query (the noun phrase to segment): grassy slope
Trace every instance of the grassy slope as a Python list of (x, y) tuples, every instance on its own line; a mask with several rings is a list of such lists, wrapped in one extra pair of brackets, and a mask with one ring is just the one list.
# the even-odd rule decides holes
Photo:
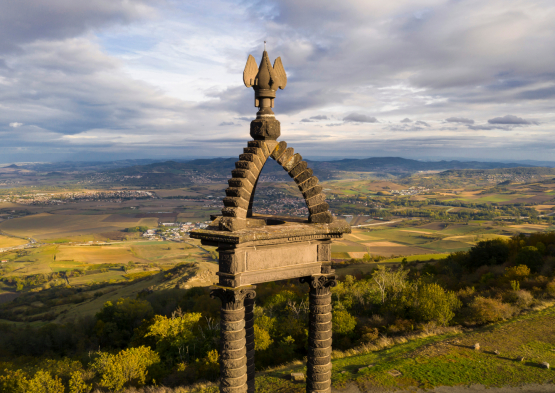
[[(437, 386), (452, 386), (464, 384), (482, 384), (486, 386), (514, 386), (526, 383), (539, 383), (552, 382), (555, 378), (555, 371), (539, 368), (540, 363), (545, 361), (555, 365), (555, 306), (546, 309), (526, 315), (511, 321), (492, 325), (469, 332), (443, 336), (424, 338), (376, 352), (333, 360), (332, 382), (335, 388), (339, 390), (351, 383), (355, 384), (363, 391), (375, 391), (413, 387), (430, 388)], [(293, 372), (306, 372), (306, 367), (295, 365), (257, 374), (257, 392), (304, 392), (304, 384), (290, 382), (284, 377)], [(403, 374), (395, 378), (387, 372), (397, 370)], [(483, 348), (479, 351), (472, 350), (472, 345), (477, 342)], [(518, 356), (525, 356), (525, 362), (518, 362), (514, 359)], [(375, 366), (358, 371), (358, 369), (372, 364)], [(492, 353), (496, 349), (502, 353), (498, 356)], [(205, 392), (212, 392), (211, 388)]]

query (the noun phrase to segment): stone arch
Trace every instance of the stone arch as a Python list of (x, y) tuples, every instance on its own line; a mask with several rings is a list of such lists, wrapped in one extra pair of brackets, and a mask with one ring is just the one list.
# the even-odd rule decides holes
[(333, 219), (321, 187), (318, 183), (319, 181), (300, 154), (294, 152), (294, 148), (288, 147), (285, 141), (278, 142), (274, 140), (255, 140), (250, 142), (235, 164), (236, 169), (232, 170), (232, 178), (228, 180), (229, 186), (226, 190), (222, 212), (223, 216), (220, 220), (220, 229), (232, 231), (241, 229), (246, 227), (247, 218), (252, 216), (253, 201), (257, 184), (262, 170), (268, 158), (272, 158), (284, 168), (297, 185), (305, 200), (309, 213), (309, 223), (331, 223)]

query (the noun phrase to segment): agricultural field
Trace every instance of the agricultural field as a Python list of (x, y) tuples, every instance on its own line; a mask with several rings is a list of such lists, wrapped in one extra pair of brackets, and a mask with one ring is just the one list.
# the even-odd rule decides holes
[(431, 258), (435, 255), (445, 255), (457, 251), (465, 251), (480, 241), (498, 238), (508, 238), (513, 235), (522, 232), (533, 232), (554, 230), (554, 226), (534, 224), (500, 226), (495, 222), (444, 223), (436, 222), (422, 224), (418, 221), (400, 221), (387, 225), (368, 226), (360, 228), (353, 228), (351, 234), (345, 235), (343, 239), (334, 240), (332, 244), (332, 259), (363, 258), (365, 254), (401, 260), (404, 256), (409, 260)]
[(23, 239), (9, 236), (5, 236), (0, 234), (0, 249), (14, 247), (23, 245), (28, 243), (28, 241)]

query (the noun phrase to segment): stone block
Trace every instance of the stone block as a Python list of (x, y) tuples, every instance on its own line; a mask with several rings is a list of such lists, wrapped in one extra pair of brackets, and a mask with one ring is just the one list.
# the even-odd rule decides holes
[(331, 244), (329, 243), (321, 243), (323, 244), (318, 244), (317, 249), (317, 255), (318, 253), (317, 260), (320, 261), (331, 261)]
[(251, 194), (250, 192), (249, 192), (245, 189), (241, 187), (230, 187), (225, 190), (226, 194), (226, 196), (233, 197), (239, 197), (249, 201)]
[(235, 231), (240, 230), (246, 228), (247, 224), (245, 219), (230, 217), (222, 217), (219, 222), (219, 228), (220, 230), (231, 231)]
[(241, 377), (246, 374), (247, 370), (247, 366), (245, 365), (238, 368), (230, 368), (226, 360), (223, 360), (221, 364), (222, 364), (223, 367), (221, 367), (220, 376), (222, 378), (236, 378)]
[(298, 184), (300, 184), (311, 178), (313, 176), (313, 172), (312, 169), (308, 168), (306, 170), (301, 173), (297, 175), (294, 179), (294, 181)]
[(238, 207), (224, 207), (222, 210), (222, 215), (225, 217), (229, 217), (242, 218), (246, 217), (246, 209), (245, 209)]
[(311, 314), (310, 317), (311, 321), (313, 321), (317, 323), (324, 323), (331, 322), (332, 320), (332, 313), (330, 312), (326, 314)]
[(246, 190), (250, 193), (252, 190), (254, 186), (248, 179), (240, 178), (231, 178), (227, 180), (230, 187), (244, 188)]
[(315, 382), (323, 382), (327, 381), (331, 379), (331, 371), (329, 371), (325, 373), (314, 373), (310, 375), (310, 379)]
[(326, 202), (325, 195), (320, 193), (312, 197), (307, 199), (306, 202), (308, 208), (314, 207)]
[(240, 349), (246, 346), (246, 340), (243, 336), (243, 338), (239, 340), (230, 341), (226, 342), (221, 342), (220, 345), (221, 350), (233, 350)]
[(313, 321), (309, 321), (309, 327), (317, 331), (327, 331), (332, 329), (332, 322), (320, 323), (315, 322)]
[(332, 351), (332, 347), (322, 348), (313, 348), (309, 347), (308, 352), (308, 353), (314, 357), (319, 357), (317, 358), (330, 356)]
[(257, 171), (257, 168), (253, 162), (249, 161), (237, 161), (235, 164), (235, 168), (238, 169), (243, 169), (253, 171)]
[(307, 392), (310, 389), (318, 391), (330, 388), (331, 384), (331, 378), (326, 381), (320, 382), (312, 381), (310, 378), (310, 374), (306, 373), (308, 374), (307, 381)]
[(222, 363), (225, 362), (226, 367), (233, 369), (239, 368), (245, 366), (246, 368), (247, 364), (247, 360), (248, 360), (246, 356), (236, 359), (222, 359)]
[[(313, 215), (320, 213), (325, 212), (329, 210), (329, 205), (326, 203), (322, 203), (322, 204), (311, 207), (308, 208), (310, 214)], [(323, 194), (318, 194), (321, 195)]]
[(298, 184), (298, 187), (301, 192), (301, 193), (306, 191), (314, 187), (318, 184), (319, 181), (317, 177), (314, 176), (307, 179), (307, 180), (302, 183)]
[(223, 331), (235, 331), (239, 330), (244, 329), (245, 325), (245, 321), (242, 319), (235, 322), (226, 322), (225, 324), (221, 325), (220, 326), (220, 330)]
[(276, 146), (270, 156), (271, 157), (275, 160), (277, 161), (285, 151), (287, 148), (287, 143), (284, 141), (280, 141)]
[(235, 178), (243, 178), (247, 179), (253, 184), (255, 184), (257, 180), (257, 177), (253, 175), (253, 174), (250, 170), (242, 169), (234, 169), (236, 170), (232, 170), (232, 177)]
[(220, 350), (219, 355), (220, 359), (240, 359), (245, 358), (246, 360), (246, 348), (243, 347), (238, 350)]
[(331, 213), (332, 212), (327, 211), (326, 212), (318, 213), (319, 214), (310, 215), (309, 220), (310, 223), (332, 223), (333, 221), (333, 217)]
[(265, 141), (261, 140), (256, 140), (252, 141), (249, 141), (248, 143), (248, 147), (255, 147), (261, 149), (262, 156), (263, 155), (266, 159), (268, 157), (270, 153), (266, 144)]
[(236, 279), (234, 275), (227, 274), (222, 272), (216, 272), (219, 277), (219, 285), (227, 287), (232, 287), (232, 288), (240, 286), (240, 281)]
[(290, 177), (294, 178), (296, 177), (307, 169), (307, 164), (305, 161), (301, 161), (288, 172), (288, 175), (289, 173)]
[(218, 249), (219, 253), (219, 272), (234, 274), (245, 270), (244, 254), (239, 253), (235, 253), (231, 251), (221, 250)]
[(292, 381), (304, 381), (304, 377), (305, 378), (303, 373), (291, 373), (290, 377)]
[(284, 163), (285, 163), (290, 159), (291, 159), (294, 154), (294, 149), (290, 147), (288, 147), (285, 151), (279, 158), (277, 161), (282, 167)]
[(330, 304), (320, 305), (316, 305), (310, 304), (309, 307), (310, 313), (322, 314), (326, 314), (331, 313), (332, 309), (332, 305)]
[(298, 153), (296, 153), (286, 162), (283, 163), (283, 168), (288, 172), (290, 172), (296, 165), (302, 161), (302, 156)]
[(307, 199), (308, 199), (322, 192), (322, 187), (317, 185), (317, 186), (314, 187), (302, 193), (304, 198)]
[(221, 331), (221, 337), (225, 339), (227, 341), (232, 341), (241, 340), (245, 339), (245, 331), (246, 330), (242, 329), (241, 330), (233, 331)]
[(480, 350), (480, 345), (479, 343), (475, 343), (473, 348), (475, 349), (473, 350)]
[(520, 362), (524, 362), (525, 358), (521, 356), (519, 356), (515, 359)]
[(220, 310), (220, 315), (221, 323), (237, 322), (243, 320), (244, 320), (245, 311), (243, 307), (239, 309), (235, 310)]
[(550, 364), (547, 362), (542, 362), (541, 365), (542, 368), (548, 369), (550, 368)]
[(248, 393), (247, 386), (246, 384), (241, 386), (236, 387), (232, 387), (220, 386), (220, 388), (219, 392), (222, 393)]
[(250, 133), (251, 137), (255, 140), (276, 140), (280, 135), (280, 123), (277, 119), (273, 118), (266, 118), (262, 119), (256, 119), (251, 122), (250, 127)]
[(307, 364), (311, 364), (313, 366), (322, 366), (326, 365), (331, 364), (331, 358), (330, 356), (320, 357), (307, 356)]
[(332, 334), (333, 334), (332, 330), (327, 330), (329, 331), (313, 331), (309, 332), (309, 339), (316, 340), (326, 340), (332, 338)]
[(249, 201), (239, 197), (225, 197), (223, 200), (224, 206), (229, 207), (240, 207), (244, 209), (247, 209), (249, 205)]
[(256, 155), (262, 163), (264, 163), (267, 157), (264, 153), (264, 150), (258, 147), (246, 147), (248, 148), (244, 148), (244, 153), (251, 153)]
[(270, 156), (273, 152), (278, 144), (278, 142), (274, 140), (265, 140), (264, 142), (267, 148), (269, 153), (268, 155)]
[(237, 378), (221, 378), (220, 381), (220, 386), (223, 387), (233, 387), (245, 385), (245, 390), (246, 388), (247, 375), (245, 373), (244, 375)]
[(331, 302), (331, 294), (327, 294), (322, 296), (318, 296), (310, 294), (309, 300), (310, 298), (310, 304), (319, 305), (323, 305), (330, 304)]
[(329, 339), (321, 340), (316, 340), (314, 339), (310, 340), (309, 345), (312, 348), (327, 348), (332, 346), (332, 338), (327, 338)]

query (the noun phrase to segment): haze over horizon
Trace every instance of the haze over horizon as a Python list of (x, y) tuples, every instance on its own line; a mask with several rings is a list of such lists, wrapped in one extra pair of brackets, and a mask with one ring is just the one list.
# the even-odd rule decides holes
[(265, 40), (272, 61), (280, 55), (289, 78), (287, 89), (278, 91), (274, 111), (282, 126), (281, 137), (304, 156), (334, 159), (380, 156), (428, 159), (492, 161), (554, 160), (555, 136), (555, 3), (548, 1), (450, 1), (428, 0), (385, 2), (351, 1), (233, 1), (209, 0), (193, 4), (167, 0), (92, 0), (85, 2), (58, 0), (46, 2), (0, 0), (0, 163), (31, 161), (107, 160), (147, 158), (236, 157), (249, 138), (249, 121), (254, 119), (253, 92), (242, 85), (242, 72), (249, 53), (259, 62)]

